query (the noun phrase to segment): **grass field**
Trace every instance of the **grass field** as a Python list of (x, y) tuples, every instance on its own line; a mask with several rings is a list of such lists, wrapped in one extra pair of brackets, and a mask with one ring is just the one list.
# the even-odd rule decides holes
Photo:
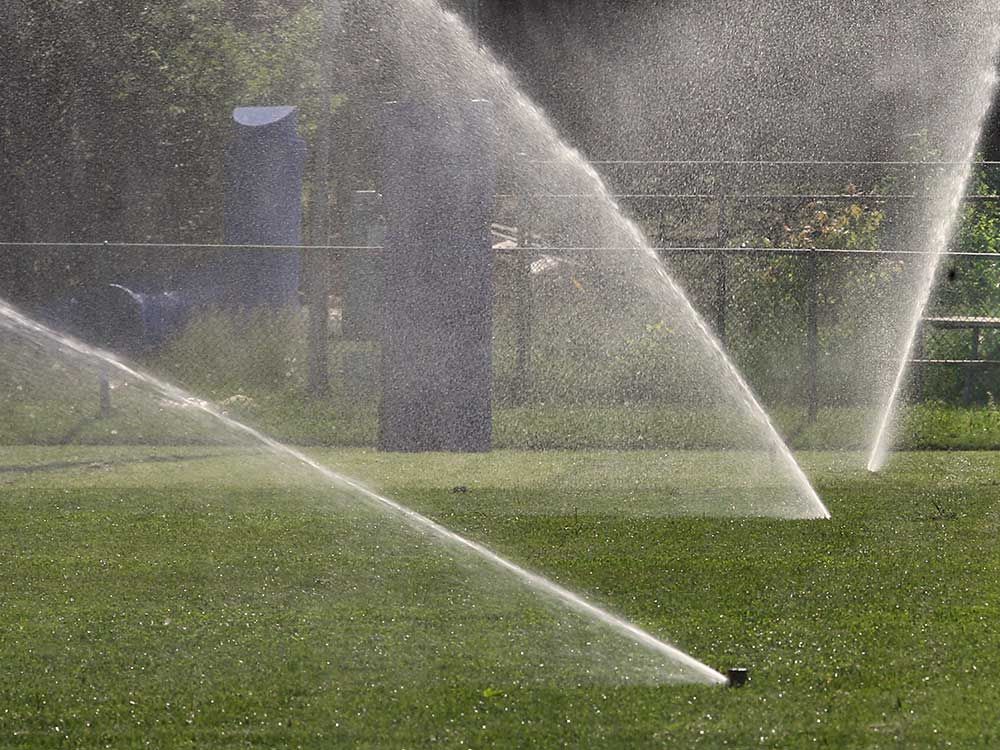
[[(1000, 739), (995, 697), (1000, 686), (1000, 558), (995, 541), (1000, 523), (1000, 456), (989, 453), (898, 454), (883, 475), (868, 476), (857, 453), (804, 453), (799, 457), (834, 517), (827, 522), (690, 518), (657, 511), (653, 497), (668, 497), (679, 480), (667, 467), (683, 466), (685, 484), (711, 484), (692, 453), (672, 464), (662, 453), (514, 452), (485, 457), (388, 456), (360, 450), (318, 450), (323, 461), (366, 478), (399, 500), (588, 596), (718, 669), (749, 666), (752, 683), (740, 690), (656, 682), (660, 669), (619, 639), (539, 600), (498, 574), (469, 562), (296, 471), (245, 453), (217, 447), (90, 447), (0, 447), (0, 746), (21, 747), (557, 747), (994, 747)], [(644, 478), (640, 503), (626, 479), (633, 474)]]

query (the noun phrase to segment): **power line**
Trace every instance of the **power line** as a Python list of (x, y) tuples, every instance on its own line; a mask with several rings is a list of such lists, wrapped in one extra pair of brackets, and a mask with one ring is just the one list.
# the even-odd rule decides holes
[[(22, 242), (0, 241), (0, 248), (59, 249), (180, 249), (292, 251), (303, 250), (358, 251), (379, 252), (385, 250), (384, 246), (368, 245), (290, 245), (166, 243), (102, 242)], [(657, 246), (650, 249), (662, 254), (679, 253), (707, 253), (794, 255), (807, 254), (832, 254), (865, 257), (892, 256), (923, 256), (934, 255), (932, 251), (909, 250), (871, 250), (828, 248), (816, 248), (688, 245), (684, 246)], [(544, 253), (555, 254), (589, 252), (630, 251), (638, 248), (634, 245), (583, 245), (579, 246), (528, 245), (520, 247), (494, 248), (500, 253)], [(1000, 253), (949, 251), (941, 254), (951, 257), (987, 258), (1000, 261)]]
[[(873, 161), (853, 160), (777, 160), (773, 161), (757, 160), (699, 160), (695, 159), (651, 160), (622, 159), (620, 160), (594, 160), (589, 162), (594, 165), (614, 165), (637, 166), (649, 165), (670, 166), (919, 166), (965, 166), (971, 162), (935, 160), (922, 161), (902, 160), (877, 160)], [(1000, 161), (973, 161), (972, 166), (1000, 166)], [(562, 160), (534, 160), (526, 162), (532, 164), (559, 164)]]
[[(727, 200), (731, 201), (746, 200), (912, 200), (933, 196), (929, 194), (831, 193), (803, 194), (759, 193), (622, 193), (609, 195), (611, 198), (625, 200)], [(607, 200), (608, 195), (596, 193), (540, 193), (523, 195), (514, 193), (502, 193), (495, 197), (509, 199), (518, 198), (570, 200), (596, 199)], [(1000, 194), (964, 195), (963, 200), (988, 202), (1000, 200)]]
[(371, 246), (355, 245), (296, 245), (250, 244), (194, 243), (163, 243), (112, 241), (80, 242), (55, 242), (33, 241), (28, 242), (0, 241), (0, 247), (29, 248), (102, 249), (182, 249), (205, 250), (255, 250), (278, 251), (316, 250), (344, 251), (380, 249)]

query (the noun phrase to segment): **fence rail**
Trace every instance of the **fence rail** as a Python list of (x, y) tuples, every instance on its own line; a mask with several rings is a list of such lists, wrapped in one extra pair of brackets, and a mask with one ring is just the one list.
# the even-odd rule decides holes
[[(712, 218), (713, 232), (697, 241), (657, 242), (652, 249), (667, 261), (699, 257), (712, 264), (700, 267), (705, 283), (700, 308), (727, 346), (734, 330), (731, 309), (735, 295), (747, 293), (746, 280), (733, 277), (733, 268), (747, 258), (794, 258), (801, 262), (794, 272), (803, 274), (804, 370), (809, 417), (814, 419), (822, 402), (821, 373), (821, 321), (827, 306), (820, 288), (820, 268), (826, 258), (893, 261), (936, 255), (931, 251), (898, 247), (874, 249), (775, 246), (733, 243), (730, 232), (748, 204), (787, 204), (815, 202), (864, 202), (870, 206), (911, 203), (927, 198), (931, 193), (910, 190), (895, 192), (780, 189), (714, 190), (616, 190), (610, 196), (628, 206), (656, 204), (717, 203), (718, 219)], [(530, 394), (532, 341), (536, 333), (531, 284), (533, 256), (629, 251), (634, 247), (602, 244), (548, 242), (532, 232), (533, 212), (543, 212), (546, 201), (577, 201), (582, 203), (608, 197), (589, 193), (530, 191), (514, 189), (497, 191), (497, 201), (514, 201), (513, 216), (508, 218), (495, 252), (518, 259), (513, 297), (515, 321), (515, 392)], [(0, 250), (144, 250), (326, 252), (333, 254), (380, 253), (386, 249), (376, 244), (315, 243), (294, 245), (204, 243), (192, 242), (134, 242), (122, 239), (86, 241), (26, 241), (11, 239), (0, 241)], [(592, 162), (598, 167), (694, 169), (717, 177), (724, 168), (739, 168), (745, 174), (754, 170), (799, 168), (822, 169), (867, 168), (872, 170), (902, 168), (921, 172), (963, 166), (962, 162), (945, 161), (757, 160), (645, 160), (623, 159)], [(994, 350), (980, 352), (978, 332), (972, 356), (942, 352), (915, 354), (914, 364), (955, 367), (964, 374), (963, 399), (970, 399), (974, 371), (988, 370), (1000, 362)], [(985, 263), (1000, 265), (1000, 253), (951, 249), (940, 255), (953, 263)], [(1000, 192), (964, 195), (965, 205), (992, 205), (1000, 203)], [(1000, 168), (999, 161), (979, 161), (976, 168)], [(520, 163), (542, 165), (554, 162), (528, 161)], [(351, 235), (345, 231), (328, 237)]]
[[(751, 255), (839, 255), (875, 258), (882, 257), (933, 256), (988, 259), (1000, 262), (1000, 253), (986, 252), (948, 251), (940, 253), (917, 250), (869, 250), (836, 248), (770, 247), (763, 246), (657, 245), (649, 249), (666, 256), (672, 253)], [(191, 243), (150, 243), (117, 241), (108, 242), (0, 242), (0, 248), (49, 249), (168, 249), (241, 250), (267, 250), (280, 251), (315, 250), (371, 252), (383, 252), (386, 248), (379, 245), (274, 245)], [(632, 250), (635, 246), (615, 245), (525, 245), (494, 248), (499, 253), (540, 253), (563, 254), (583, 252), (618, 251)]]

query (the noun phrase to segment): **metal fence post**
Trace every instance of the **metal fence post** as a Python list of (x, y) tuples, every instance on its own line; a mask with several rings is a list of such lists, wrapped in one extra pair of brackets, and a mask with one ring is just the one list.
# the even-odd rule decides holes
[[(311, 229), (311, 244), (324, 245), (333, 240), (334, 244), (345, 245), (353, 168), (349, 158), (352, 121), (350, 110), (345, 108), (346, 113), (333, 111), (333, 95), (336, 88), (350, 89), (350, 81), (345, 79), (342, 71), (350, 69), (343, 58), (345, 41), (344, 28), (345, 3), (341, 0), (326, 0), (322, 3), (323, 45), (320, 57), (320, 100), (324, 110), (319, 114), (316, 142), (316, 161), (313, 185), (314, 190)], [(310, 394), (315, 397), (327, 396), (329, 388), (329, 299), (331, 292), (331, 268), (336, 260), (326, 251), (318, 249), (309, 252), (310, 266), (305, 291), (309, 315), (307, 342), (308, 381)], [(331, 156), (337, 158), (339, 171), (336, 179), (331, 182), (330, 169)]]
[(818, 333), (818, 253), (815, 247), (809, 252), (808, 267), (807, 342), (808, 372), (807, 377), (808, 421), (813, 424), (818, 417), (819, 405), (818, 382), (818, 356), (819, 352)]
[[(974, 389), (976, 382), (976, 369), (974, 364), (969, 364), (965, 366), (963, 390), (963, 406), (969, 406), (973, 403), (974, 395)], [(972, 327), (971, 332), (972, 339), (971, 348), (970, 362), (980, 359), (981, 329), (977, 327)]]
[(514, 402), (521, 406), (529, 400), (532, 326), (532, 301), (530, 245), (530, 221), (524, 185), (519, 180), (518, 189), (520, 194), (517, 198), (518, 213), (517, 222), (517, 243), (515, 263), (516, 271), (516, 340), (515, 385)]
[(728, 232), (726, 222), (726, 207), (725, 198), (720, 194), (718, 198), (718, 225), (717, 229), (719, 250), (716, 251), (716, 318), (715, 323), (716, 335), (722, 344), (726, 346), (727, 340), (726, 324), (728, 303), (728, 265), (727, 252), (724, 248), (728, 247)]
[(915, 403), (922, 403), (924, 399), (925, 385), (925, 375), (924, 371), (925, 365), (919, 362), (924, 359), (924, 324), (921, 322), (915, 335), (913, 353), (911, 361), (911, 367), (913, 375), (913, 399)]
[(110, 418), (112, 409), (110, 381), (108, 370), (102, 370), (99, 375), (99, 407), (98, 418), (103, 420)]
[[(330, 108), (334, 89), (333, 75), (335, 60), (333, 49), (339, 39), (342, 21), (342, 4), (337, 1), (323, 3), (322, 12), (324, 46), (321, 55), (320, 91), (323, 110), (319, 116), (316, 140), (316, 156), (313, 187), (310, 241), (312, 245), (324, 245), (329, 241), (330, 227), (328, 214), (331, 209), (329, 175), (334, 123), (334, 115)], [(305, 294), (308, 313), (307, 346), (308, 380), (310, 394), (315, 397), (323, 397), (329, 389), (329, 259), (322, 250), (312, 250), (307, 256), (309, 264)]]
[[(329, 337), (329, 314), (328, 307), (329, 281), (327, 271), (328, 258), (324, 257), (323, 250), (310, 250), (307, 255), (307, 278), (304, 291), (308, 310), (307, 351), (309, 393), (315, 397), (322, 397), (327, 391), (329, 383), (329, 363), (328, 359)], [(325, 244), (328, 237), (325, 219), (317, 218), (316, 214), (325, 214), (329, 209), (329, 197), (326, 189), (317, 189), (326, 182), (325, 176), (318, 176), (316, 182), (317, 194), (314, 198), (311, 240), (313, 244)]]

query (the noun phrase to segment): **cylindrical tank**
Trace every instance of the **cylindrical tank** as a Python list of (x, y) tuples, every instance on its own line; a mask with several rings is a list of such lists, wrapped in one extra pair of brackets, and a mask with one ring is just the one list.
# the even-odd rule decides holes
[[(297, 131), (297, 108), (288, 106), (276, 107), (243, 107), (235, 109), (233, 115), (233, 136), (227, 152), (224, 234), (225, 243), (231, 245), (260, 245), (277, 246), (302, 244), (302, 191), (306, 146)], [(230, 290), (226, 301), (243, 306), (291, 304), (297, 300), (301, 263), (299, 251), (232, 249), (221, 257), (209, 285)]]

